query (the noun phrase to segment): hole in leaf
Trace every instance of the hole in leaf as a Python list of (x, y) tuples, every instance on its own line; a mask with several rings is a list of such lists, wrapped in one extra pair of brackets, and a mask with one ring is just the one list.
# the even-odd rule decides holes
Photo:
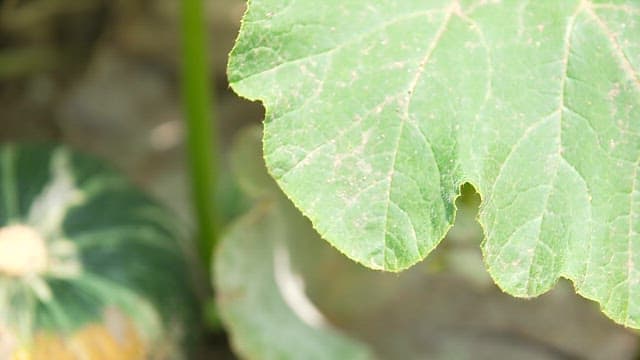
[(460, 195), (456, 200), (456, 206), (457, 210), (454, 225), (449, 231), (446, 237), (445, 244), (451, 242), (469, 244), (479, 244), (482, 239), (483, 235), (482, 229), (476, 219), (478, 214), (481, 201), (480, 196), (475, 189), (470, 183), (465, 183), (460, 186)]
[(430, 269), (439, 272), (452, 272), (481, 287), (491, 284), (490, 276), (485, 269), (480, 248), (480, 244), (483, 238), (483, 231), (477, 220), (481, 198), (471, 183), (465, 183), (460, 186), (460, 195), (456, 200), (456, 206), (457, 210), (454, 225), (447, 233), (446, 237), (429, 257), (427, 263)]

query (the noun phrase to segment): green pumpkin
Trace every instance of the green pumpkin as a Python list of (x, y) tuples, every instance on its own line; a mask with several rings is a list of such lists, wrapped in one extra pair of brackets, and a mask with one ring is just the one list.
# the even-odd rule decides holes
[(60, 358), (121, 359), (132, 358), (179, 358), (194, 305), (192, 283), (179, 229), (173, 217), (123, 178), (94, 159), (76, 153), (64, 147), (0, 145), (0, 358)]

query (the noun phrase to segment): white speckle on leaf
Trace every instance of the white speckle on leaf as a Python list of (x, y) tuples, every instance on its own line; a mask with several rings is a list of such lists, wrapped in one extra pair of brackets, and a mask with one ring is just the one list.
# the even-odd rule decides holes
[(609, 100), (614, 101), (616, 97), (620, 94), (621, 90), (620, 87), (620, 83), (615, 83), (608, 93), (608, 96)]
[(359, 159), (357, 163), (358, 169), (364, 173), (369, 174), (371, 173), (373, 169), (370, 163), (367, 162), (361, 159)]

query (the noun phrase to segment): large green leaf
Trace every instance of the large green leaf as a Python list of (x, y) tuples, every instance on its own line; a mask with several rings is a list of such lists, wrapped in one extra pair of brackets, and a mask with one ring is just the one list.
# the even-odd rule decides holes
[(264, 139), (265, 157), (272, 176), (327, 240), (354, 260), (372, 268), (399, 271), (423, 259), (444, 236), (455, 218), (454, 201), (463, 182), (475, 185), (483, 200), (479, 218), (486, 236), (483, 246), (486, 264), (499, 287), (516, 296), (534, 296), (549, 290), (560, 276), (572, 279), (578, 292), (601, 303), (605, 313), (622, 324), (640, 328), (640, 74), (640, 2), (636, 0), (585, 1), (355, 0), (304, 1), (254, 0), (250, 5), (229, 64), (229, 78), (233, 88), (246, 98), (263, 100), (267, 110)]

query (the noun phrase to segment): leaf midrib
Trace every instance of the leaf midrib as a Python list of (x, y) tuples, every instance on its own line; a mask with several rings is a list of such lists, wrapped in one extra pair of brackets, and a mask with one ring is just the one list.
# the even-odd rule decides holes
[(454, 12), (458, 8), (455, 6), (450, 6), (446, 11), (443, 21), (433, 38), (419, 64), (415, 74), (411, 80), (405, 92), (408, 95), (403, 104), (402, 114), (400, 118), (400, 125), (393, 152), (393, 156), (387, 176), (388, 180), (388, 184), (386, 194), (385, 222), (384, 222), (382, 235), (383, 237), (383, 266), (385, 269), (388, 265), (387, 254), (388, 248), (387, 237), (389, 233), (388, 228), (389, 216), (389, 212), (391, 201), (391, 194), (393, 186), (393, 181), (395, 174), (395, 167), (399, 151), (400, 144), (405, 126), (410, 116), (409, 111), (414, 92), (434, 52), (438, 46), (442, 37), (446, 31)]

